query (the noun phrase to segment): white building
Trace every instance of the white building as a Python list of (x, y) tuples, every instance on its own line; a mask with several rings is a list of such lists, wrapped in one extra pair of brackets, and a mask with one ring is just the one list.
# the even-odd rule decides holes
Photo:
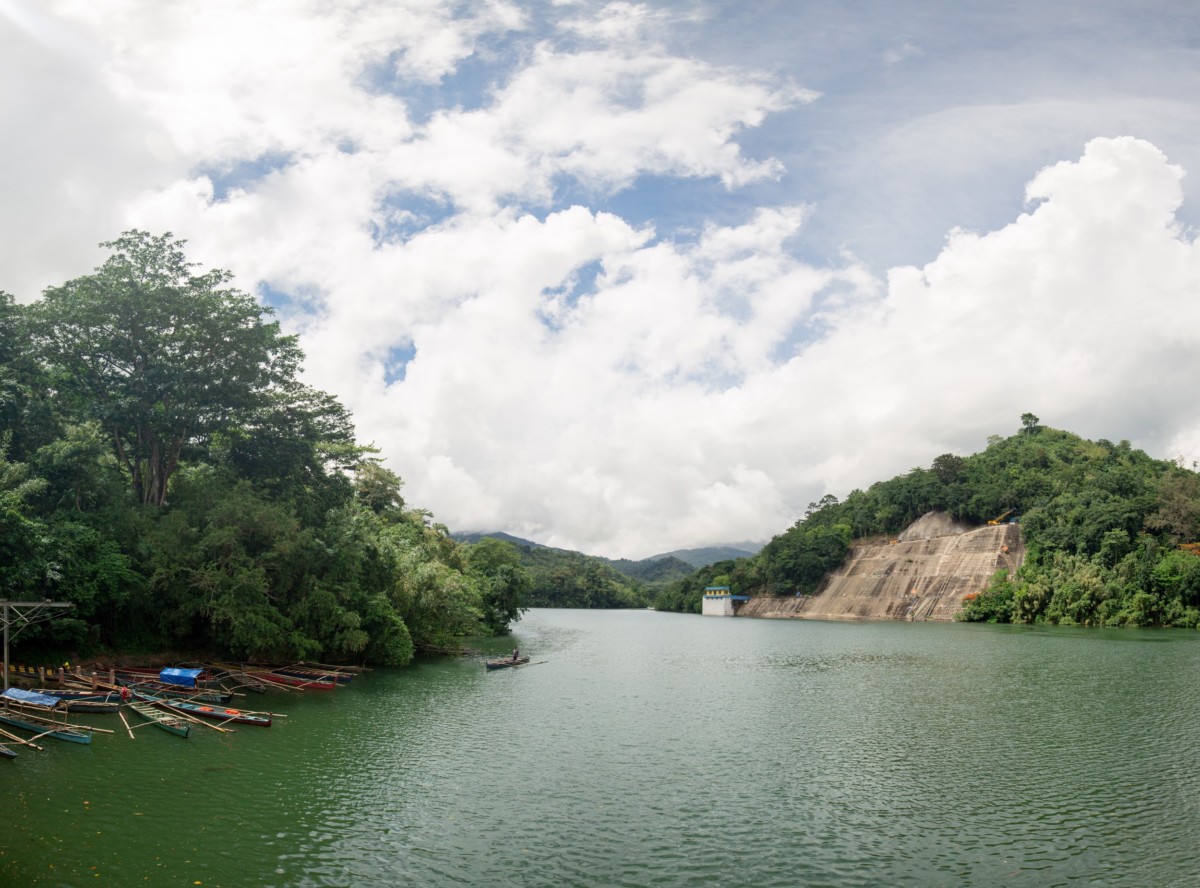
[(711, 616), (734, 616), (736, 612), (736, 603), (747, 600), (747, 596), (732, 595), (730, 587), (726, 586), (708, 586), (705, 590), (702, 605), (702, 615)]

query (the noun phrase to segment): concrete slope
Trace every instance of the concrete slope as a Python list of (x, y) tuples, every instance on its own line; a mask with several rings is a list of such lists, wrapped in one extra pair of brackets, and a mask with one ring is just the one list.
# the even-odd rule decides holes
[(737, 616), (778, 617), (841, 620), (874, 620), (951, 621), (959, 611), (964, 594), (982, 591), (993, 574), (1002, 567), (1014, 572), (1023, 560), (1025, 552), (1018, 524), (1002, 524), (969, 529), (933, 512), (911, 525), (897, 541), (885, 540), (856, 543), (844, 567), (830, 574), (816, 595), (805, 597), (755, 597), (741, 605)]

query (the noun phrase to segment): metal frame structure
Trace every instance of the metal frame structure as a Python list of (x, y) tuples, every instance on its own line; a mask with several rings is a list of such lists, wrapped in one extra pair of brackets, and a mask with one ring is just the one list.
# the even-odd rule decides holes
[(46, 599), (38, 602), (0, 600), (0, 621), (3, 627), (3, 689), (7, 690), (9, 686), (9, 653), (10, 627), (17, 626), (16, 630), (10, 634), (14, 637), (29, 626), (51, 619), (56, 615), (51, 609), (73, 608), (74, 604), (67, 602), (56, 602)]

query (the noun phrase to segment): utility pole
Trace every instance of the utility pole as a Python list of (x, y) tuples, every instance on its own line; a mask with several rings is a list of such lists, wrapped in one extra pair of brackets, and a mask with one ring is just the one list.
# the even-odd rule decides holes
[(0, 620), (3, 626), (3, 689), (7, 690), (9, 686), (9, 652), (10, 628), (16, 626), (11, 636), (19, 635), (23, 629), (36, 623), (51, 619), (56, 615), (52, 610), (74, 607), (70, 602), (56, 602), (46, 599), (40, 602), (0, 600)]

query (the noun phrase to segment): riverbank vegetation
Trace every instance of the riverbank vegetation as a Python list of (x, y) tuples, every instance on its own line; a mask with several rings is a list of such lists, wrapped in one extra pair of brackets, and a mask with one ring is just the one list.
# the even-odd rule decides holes
[(406, 663), (421, 646), (444, 647), (463, 635), (502, 634), (522, 610), (531, 581), (510, 546), (493, 540), (461, 545), (425, 511), (405, 504), (400, 477), (384, 467), (377, 451), (356, 441), (351, 415), (335, 398), (300, 382), (302, 355), (295, 338), (282, 333), (270, 310), (230, 285), (229, 272), (197, 270), (171, 236), (132, 231), (105, 246), (112, 254), (94, 273), (47, 290), (40, 301), (24, 307), (0, 292), (0, 597), (12, 600), (54, 599), (74, 604), (67, 616), (29, 629), (20, 637), (21, 652), (202, 651), (229, 658)]
[(794, 526), (770, 541), (756, 557), (715, 564), (667, 588), (655, 602), (659, 609), (698, 612), (705, 585), (726, 584), (739, 594), (812, 594), (826, 573), (842, 564), (854, 539), (897, 534), (927, 511), (940, 510), (961, 521), (982, 524), (990, 520), (1019, 520), (1027, 550), (1026, 561), (1013, 577), (1000, 572), (983, 592), (964, 604), (962, 619), (979, 621), (1099, 625), (1200, 627), (1200, 475), (1182, 463), (1153, 459), (1127, 442), (1093, 441), (1040, 425), (1037, 417), (1026, 413), (1018, 433), (1006, 438), (993, 436), (984, 451), (970, 456), (940, 455), (931, 465), (850, 493), (843, 502), (830, 495), (813, 504)]

